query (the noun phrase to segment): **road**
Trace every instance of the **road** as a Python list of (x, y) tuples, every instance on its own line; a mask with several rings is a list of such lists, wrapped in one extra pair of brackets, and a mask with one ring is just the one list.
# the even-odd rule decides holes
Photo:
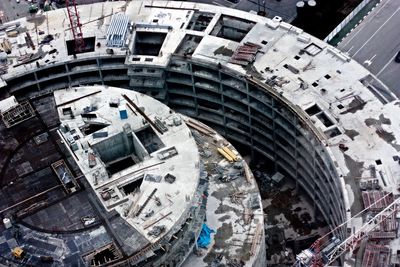
[(347, 52), (357, 61), (362, 64), (382, 81), (400, 98), (400, 63), (394, 62), (394, 58), (400, 49), (400, 0), (383, 0), (364, 20), (361, 24), (352, 31), (337, 47), (343, 51)]

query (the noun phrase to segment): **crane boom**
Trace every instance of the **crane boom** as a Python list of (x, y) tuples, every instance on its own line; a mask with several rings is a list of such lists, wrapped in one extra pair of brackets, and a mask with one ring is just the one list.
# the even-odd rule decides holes
[[(390, 204), (365, 223), (356, 231), (342, 242), (333, 244), (331, 244), (331, 248), (327, 254), (324, 254), (324, 266), (329, 266), (345, 252), (356, 248), (362, 238), (366, 237), (368, 233), (372, 231), (390, 216), (397, 211), (400, 202), (400, 198), (397, 198)], [(321, 253), (320, 248), (322, 240), (326, 238), (337, 230), (342, 227), (355, 218), (359, 216), (377, 203), (392, 194), (391, 192), (386, 194), (374, 202), (346, 221), (339, 225), (323, 236), (316, 240), (310, 248), (301, 252), (296, 258), (295, 266), (320, 266)], [(339, 242), (339, 239), (335, 238), (335, 242)], [(389, 216), (382, 216), (387, 215)]]
[(400, 202), (400, 198), (397, 198), (389, 205), (377, 214), (356, 231), (349, 237), (336, 247), (328, 256), (328, 261), (325, 265), (329, 265), (339, 258), (346, 251), (354, 249), (359, 240), (364, 237), (370, 232), (380, 225), (381, 222), (388, 218), (380, 215), (386, 214), (391, 215), (397, 211), (398, 206)]

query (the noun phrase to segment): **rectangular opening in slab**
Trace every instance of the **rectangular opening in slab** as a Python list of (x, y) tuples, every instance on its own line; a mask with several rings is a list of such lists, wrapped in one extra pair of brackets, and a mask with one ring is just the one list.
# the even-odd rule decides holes
[(144, 175), (142, 175), (138, 177), (135, 177), (133, 181), (129, 182), (129, 183), (122, 186), (122, 189), (125, 195), (129, 195), (131, 193), (138, 191), (143, 181), (144, 177)]
[(122, 255), (114, 243), (112, 243), (96, 249), (88, 253), (82, 257), (85, 262), (86, 262), (88, 266), (104, 266), (108, 265), (117, 260), (122, 258)]
[(337, 127), (333, 127), (333, 128), (329, 130), (324, 132), (326, 135), (327, 136), (330, 138), (332, 138), (341, 134), (340, 130)]
[(205, 31), (205, 30), (214, 16), (216, 14), (198, 11), (195, 11), (186, 29), (189, 30), (201, 31)]
[(203, 37), (187, 34), (185, 36), (180, 44), (177, 49), (175, 53), (181, 55), (192, 55), (201, 41)]
[(218, 21), (212, 31), (211, 35), (238, 42), (242, 41), (242, 40), (253, 27), (255, 24), (254, 22), (244, 19), (229, 16), (225, 15), (221, 15), (220, 19)]
[(324, 112), (321, 112), (321, 113), (317, 115), (317, 118), (327, 127), (329, 127), (333, 125), (333, 123), (327, 116)]
[(97, 115), (93, 113), (85, 113), (81, 114), (81, 117), (84, 119), (93, 119), (97, 118)]
[(118, 172), (136, 164), (140, 162), (143, 158), (141, 149), (140, 144), (137, 143), (135, 137), (133, 133), (128, 131), (123, 132), (119, 133), (92, 145), (92, 147), (99, 156), (101, 160), (106, 166), (107, 171), (111, 174)]
[(148, 126), (143, 129), (137, 132), (135, 132), (135, 134), (147, 151), (150, 154), (164, 147), (165, 146), (161, 140), (154, 131), (152, 127)]
[(71, 107), (65, 107), (67, 108), (63, 108), (62, 111), (63, 115), (67, 116), (71, 116), (73, 115)]
[(320, 112), (321, 112), (321, 110), (318, 105), (315, 104), (305, 110), (306, 113), (310, 116), (312, 116)]
[(133, 160), (131, 156), (126, 156), (128, 157), (118, 159), (107, 164), (106, 167), (107, 171), (111, 174), (114, 174), (130, 167), (131, 166), (135, 165), (135, 161)]
[[(86, 123), (82, 126), (80, 128), (81, 132), (85, 135), (89, 135), (107, 127), (108, 126), (109, 126), (108, 124), (92, 122), (87, 122), (89, 123)], [(84, 117), (83, 115), (82, 117)]]
[(66, 41), (67, 53), (68, 55), (81, 54), (79, 53), (93, 52), (95, 49), (95, 37), (86, 37), (88, 38), (84, 38), (84, 44), (85, 44), (84, 48), (80, 51), (76, 51), (75, 46), (75, 41), (73, 40), (68, 40)]
[(167, 33), (159, 32), (143, 32), (137, 31), (136, 33), (134, 46), (133, 50), (133, 54), (135, 55), (139, 55), (158, 56), (160, 52), (162, 46), (166, 37)]

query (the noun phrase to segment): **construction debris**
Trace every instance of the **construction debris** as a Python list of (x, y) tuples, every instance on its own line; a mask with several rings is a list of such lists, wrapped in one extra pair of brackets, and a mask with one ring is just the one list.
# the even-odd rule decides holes
[(254, 214), (251, 209), (245, 208), (245, 213), (244, 211), (243, 217), (244, 223), (248, 225), (249, 223), (250, 225), (252, 218), (253, 220)]
[(91, 152), (89, 153), (88, 154), (88, 159), (89, 167), (92, 168), (97, 164), (95, 155), (93, 155), (95, 154)]
[(144, 178), (144, 180), (152, 182), (156, 182), (157, 183), (161, 182), (162, 178), (162, 176), (161, 175), (151, 174), (146, 174)]
[(178, 153), (178, 152), (175, 147), (173, 147), (160, 151), (161, 152), (157, 153), (157, 157), (161, 160), (165, 160), (173, 157), (179, 154)]
[(171, 184), (175, 182), (176, 178), (175, 176), (169, 173), (168, 173), (164, 176), (164, 180), (169, 183)]
[(260, 241), (262, 234), (262, 224), (258, 223), (256, 227), (256, 229), (253, 238), (250, 253), (252, 256), (256, 254), (256, 250), (258, 245), (261, 241)]
[(159, 218), (149, 222), (144, 226), (144, 230), (148, 229), (148, 228), (162, 220), (172, 214), (172, 211), (169, 212), (164, 215), (163, 215)]
[(228, 159), (228, 162), (232, 163), (234, 162), (234, 158), (233, 158), (222, 148), (217, 148), (217, 150), (227, 161)]
[(153, 199), (155, 200), (157, 206), (161, 206), (162, 204), (160, 198), (156, 196), (155, 195)]
[(220, 177), (220, 181), (224, 182), (228, 182), (238, 179), (240, 175), (238, 174), (225, 174), (227, 175), (222, 175), (222, 177)]
[(245, 264), (242, 260), (234, 259), (227, 259), (227, 266), (230, 267), (241, 267), (245, 266)]
[(39, 145), (48, 141), (49, 135), (46, 131), (45, 133), (38, 135), (33, 138), (36, 145)]
[(84, 226), (88, 226), (92, 224), (96, 221), (96, 217), (90, 216), (85, 216), (87, 217), (82, 217), (81, 220)]
[(261, 48), (261, 46), (250, 42), (247, 42), (243, 45), (239, 46), (234, 53), (229, 61), (231, 63), (246, 66), (250, 63), (254, 62), (256, 55), (259, 51)]
[(363, 203), (365, 208), (369, 207), (369, 210), (374, 212), (378, 212), (382, 210), (386, 207), (393, 202), (393, 195), (383, 191), (363, 191), (362, 193), (362, 197)]
[(196, 130), (205, 135), (210, 136), (214, 134), (214, 132), (208, 129), (203, 125), (190, 119), (187, 119), (186, 122), (188, 126)]
[(390, 248), (384, 245), (381, 245), (368, 243), (365, 249), (363, 258), (362, 262), (362, 266), (365, 267), (385, 266), (389, 266), (390, 256)]
[(249, 166), (245, 163), (243, 163), (244, 166), (245, 176), (248, 183), (251, 183), (252, 177), (252, 176)]
[(166, 231), (166, 227), (163, 225), (159, 226), (154, 226), (151, 231), (148, 232), (148, 235), (151, 236), (157, 237), (159, 236)]
[(148, 218), (154, 215), (154, 210), (150, 210), (152, 211), (147, 212), (145, 215), (146, 218)]
[(245, 194), (244, 192), (236, 191), (234, 193), (230, 194), (230, 201), (235, 204), (240, 204), (242, 203), (244, 198), (246, 198)]
[(250, 198), (249, 203), (250, 208), (254, 210), (255, 209), (259, 209), (260, 207), (259, 194), (257, 193), (252, 193)]
[(150, 194), (145, 201), (141, 206), (135, 215), (136, 217), (140, 215), (140, 214), (144, 209), (152, 197), (153, 197), (157, 190), (157, 188), (155, 188)]

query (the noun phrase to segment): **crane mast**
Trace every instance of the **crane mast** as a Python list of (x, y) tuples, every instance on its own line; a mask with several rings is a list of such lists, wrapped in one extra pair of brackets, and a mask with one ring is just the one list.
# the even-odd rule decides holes
[(72, 32), (75, 47), (74, 48), (75, 53), (83, 52), (85, 45), (83, 37), (83, 35), (81, 27), (82, 26), (77, 8), (76, 0), (66, 0), (66, 8), (67, 10), (70, 23), (70, 27)]

